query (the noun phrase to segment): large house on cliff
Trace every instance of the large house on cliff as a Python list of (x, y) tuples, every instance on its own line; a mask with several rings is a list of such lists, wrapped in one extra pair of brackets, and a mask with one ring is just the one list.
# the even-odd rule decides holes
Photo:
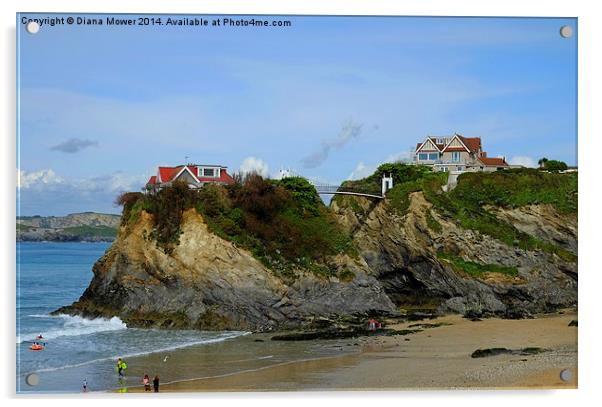
[(488, 157), (486, 152), (482, 148), (481, 137), (465, 137), (455, 133), (453, 136), (441, 137), (428, 136), (423, 142), (417, 143), (413, 163), (432, 166), (434, 171), (494, 171), (501, 169), (510, 168), (504, 157)]
[(146, 189), (150, 191), (155, 191), (164, 186), (169, 186), (175, 181), (181, 181), (185, 182), (192, 188), (199, 188), (208, 183), (227, 184), (231, 184), (235, 182), (233, 178), (227, 173), (227, 167), (219, 165), (207, 165), (188, 164), (172, 167), (158, 167), (156, 175), (151, 176), (146, 185)]

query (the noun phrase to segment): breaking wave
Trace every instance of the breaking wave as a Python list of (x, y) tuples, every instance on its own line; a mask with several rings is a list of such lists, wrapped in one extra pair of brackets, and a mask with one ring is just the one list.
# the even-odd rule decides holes
[[(45, 339), (49, 340), (61, 337), (85, 335), (101, 332), (122, 330), (127, 328), (126, 324), (117, 317), (113, 317), (109, 319), (103, 318), (88, 319), (78, 316), (74, 316), (63, 314), (57, 315), (30, 315), (31, 317), (42, 318), (55, 318), (62, 319), (62, 327), (59, 329), (55, 328), (41, 333)], [(21, 334), (17, 339), (17, 343), (21, 343), (24, 341), (30, 341), (35, 339), (41, 332), (34, 332)]]

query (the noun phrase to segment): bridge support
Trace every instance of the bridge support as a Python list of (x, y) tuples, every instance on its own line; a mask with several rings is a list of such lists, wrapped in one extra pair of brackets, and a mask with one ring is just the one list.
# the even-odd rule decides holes
[(383, 174), (381, 189), (382, 194), (383, 198), (385, 197), (385, 193), (392, 188), (393, 188), (393, 179), (392, 174), (386, 175), (388, 174)]

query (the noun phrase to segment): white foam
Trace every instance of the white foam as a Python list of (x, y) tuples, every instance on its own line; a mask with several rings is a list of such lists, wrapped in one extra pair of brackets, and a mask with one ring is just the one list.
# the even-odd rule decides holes
[[(30, 315), (34, 317), (58, 318), (63, 320), (63, 324), (61, 328), (57, 329), (53, 329), (47, 332), (42, 332), (44, 339), (48, 340), (68, 336), (76, 336), (108, 331), (122, 330), (127, 328), (126, 324), (117, 317), (113, 317), (109, 319), (103, 318), (88, 319), (77, 316), (73, 316), (64, 314), (60, 314), (55, 316), (47, 315)], [(17, 337), (17, 343), (21, 343), (27, 341), (35, 340), (40, 332), (24, 333)]]
[(114, 361), (118, 359), (118, 357), (123, 359), (152, 354), (171, 351), (196, 345), (208, 344), (220, 342), (235, 338), (241, 336), (249, 335), (252, 332), (231, 332), (221, 337), (200, 340), (178, 345), (148, 351), (108, 357), (95, 359), (80, 363), (56, 367), (41, 369), (26, 373), (23, 374), (26, 375), (32, 373), (48, 372), (79, 367), (99, 362), (108, 361)]

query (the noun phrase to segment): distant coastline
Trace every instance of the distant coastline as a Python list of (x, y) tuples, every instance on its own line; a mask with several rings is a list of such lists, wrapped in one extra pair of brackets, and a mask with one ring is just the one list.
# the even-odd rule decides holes
[(92, 212), (70, 214), (65, 216), (19, 216), (16, 220), (16, 240), (22, 242), (41, 242), (45, 241), (56, 242), (110, 242), (115, 239), (120, 222), (120, 215), (96, 213)]

